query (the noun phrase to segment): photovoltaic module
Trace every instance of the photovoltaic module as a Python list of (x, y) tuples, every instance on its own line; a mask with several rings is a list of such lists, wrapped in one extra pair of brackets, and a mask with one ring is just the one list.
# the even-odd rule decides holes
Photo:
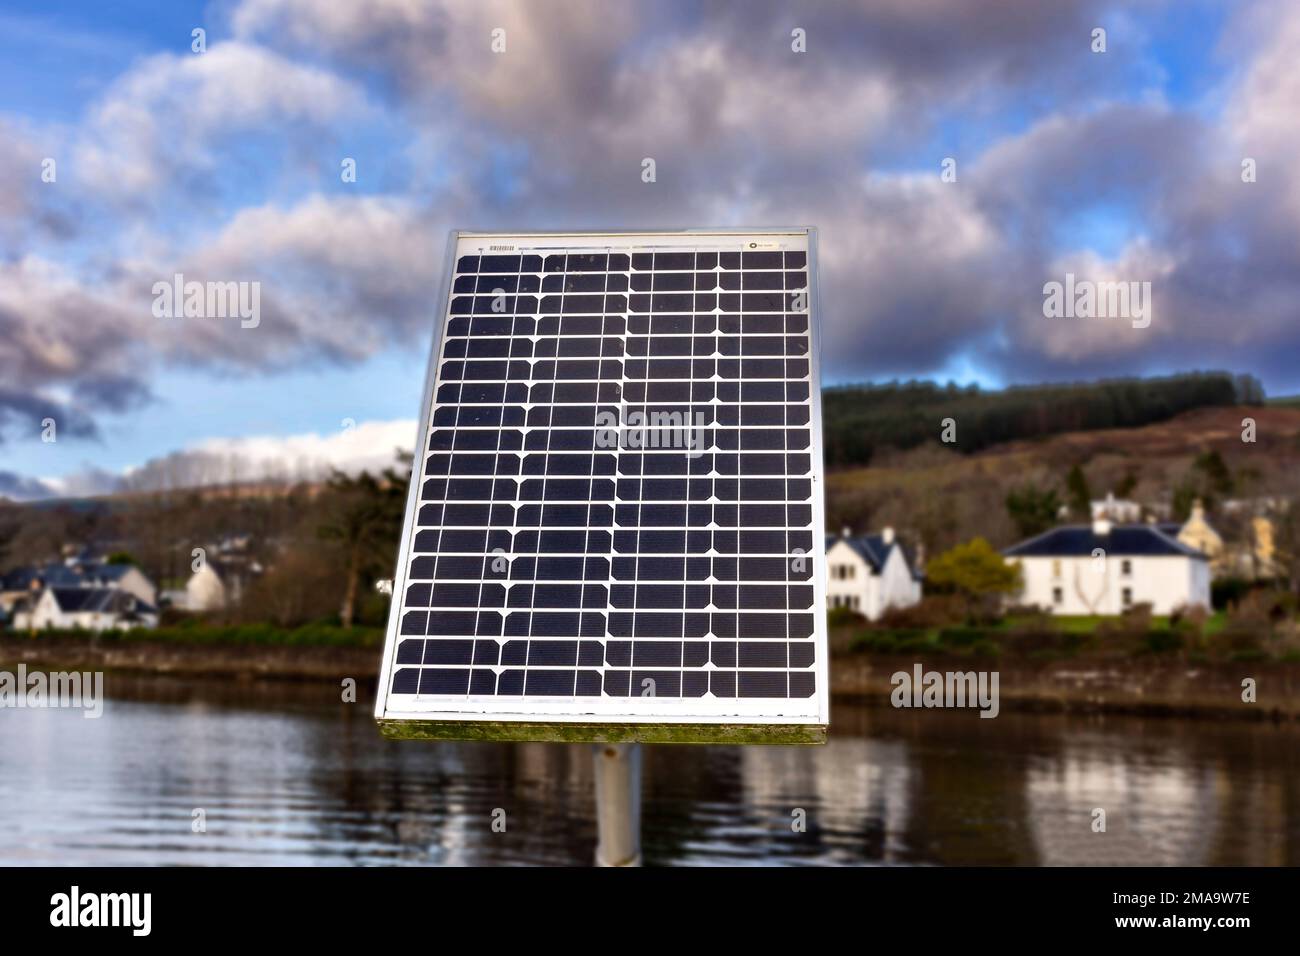
[[(393, 596), (376, 712), (387, 731), (402, 737), (401, 722), (417, 722), (433, 736), (454, 736), (457, 722), (494, 722), (524, 732), (526, 725), (623, 727), (602, 739), (729, 739), (722, 727), (790, 727), (823, 729), (828, 720), (821, 448), (813, 233), (794, 231), (571, 234), (455, 234), (433, 351)], [(699, 725), (695, 737), (648, 731), (652, 725)]]

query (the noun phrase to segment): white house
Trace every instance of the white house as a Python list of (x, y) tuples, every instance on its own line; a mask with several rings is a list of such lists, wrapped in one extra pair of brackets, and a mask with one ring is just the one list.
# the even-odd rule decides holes
[(1166, 615), (1180, 607), (1210, 607), (1210, 570), (1207, 556), (1150, 524), (1114, 524), (1100, 517), (1090, 525), (1060, 526), (1004, 550), (1004, 557), (1021, 565), (1024, 584), (1017, 603), (1037, 606), (1060, 615), (1117, 615), (1135, 604), (1150, 603), (1154, 614)]
[(825, 538), (828, 570), (828, 604), (830, 608), (845, 607), (871, 620), (878, 619), (889, 607), (905, 607), (917, 604), (921, 598), (921, 578), (890, 527), (885, 527), (879, 535), (853, 536), (847, 527), (839, 536), (829, 535)]
[[(1117, 498), (1109, 491), (1104, 499), (1090, 499), (1089, 504), (1089, 520), (1108, 519), (1115, 523), (1130, 523), (1142, 520), (1143, 507), (1138, 501)], [(1069, 518), (1072, 510), (1070, 504), (1061, 504), (1057, 511), (1058, 520), (1065, 520)]]
[[(1248, 580), (1269, 579), (1281, 574), (1280, 557), (1276, 543), (1277, 528), (1273, 517), (1264, 512), (1278, 500), (1261, 498), (1255, 514), (1249, 518), (1248, 529), (1236, 540), (1227, 540), (1210, 524), (1201, 500), (1195, 500), (1187, 521), (1181, 525), (1174, 523), (1160, 524), (1161, 530), (1177, 537), (1179, 541), (1205, 553), (1209, 558), (1212, 578), (1243, 578)], [(1249, 513), (1244, 505), (1249, 499), (1223, 502), (1222, 512), (1229, 515)]]
[(85, 587), (63, 588), (48, 587), (37, 591), (14, 613), (14, 626), (16, 630), (77, 629), (97, 631), (138, 627), (156, 628), (158, 619), (156, 609), (138, 599), (134, 594), (116, 587)]
[(1142, 506), (1137, 502), (1132, 500), (1115, 498), (1112, 492), (1108, 492), (1105, 499), (1095, 500), (1090, 501), (1090, 520), (1105, 519), (1118, 523), (1134, 523), (1140, 521), (1142, 517)]
[(157, 604), (157, 589), (151, 580), (138, 568), (133, 565), (100, 563), (81, 566), (80, 572), (84, 580), (83, 586), (106, 588), (118, 588), (131, 594), (143, 603), (151, 606)]
[(221, 577), (210, 564), (204, 563), (188, 579), (185, 586), (185, 609), (193, 611), (219, 610), (225, 606), (227, 597), (226, 589)]
[(192, 612), (200, 612), (221, 610), (229, 605), (239, 603), (248, 581), (263, 570), (259, 562), (224, 558), (218, 561), (212, 558), (207, 559), (187, 578), (183, 589), (174, 589), (163, 592), (164, 603), (177, 610)]
[(11, 611), (12, 625), (17, 629), (53, 627), (98, 630), (114, 627), (155, 627), (157, 623), (157, 591), (151, 580), (133, 565), (107, 563), (79, 558), (20, 568), (6, 574), (0, 584), (0, 608)]

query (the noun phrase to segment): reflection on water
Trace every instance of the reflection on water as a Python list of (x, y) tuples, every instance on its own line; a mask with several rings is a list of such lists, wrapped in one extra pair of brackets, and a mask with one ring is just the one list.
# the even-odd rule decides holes
[[(1300, 864), (1300, 791), (1295, 728), (1263, 724), (1004, 714), (992, 721), (973, 714), (844, 707), (836, 709), (831, 742), (826, 747), (650, 747), (646, 751), (643, 831), (647, 863), (1128, 864)], [(586, 864), (595, 841), (589, 748), (580, 746), (390, 742), (378, 737), (367, 703), (339, 704), (334, 686), (205, 686), (112, 677), (104, 718), (86, 721), (78, 711), (0, 710), (0, 864)], [(1106, 810), (1106, 833), (1092, 832), (1093, 808)], [(495, 808), (506, 810), (507, 832), (491, 831)], [(792, 830), (795, 809), (807, 811), (806, 833)], [(206, 833), (191, 832), (196, 808), (205, 812)]]

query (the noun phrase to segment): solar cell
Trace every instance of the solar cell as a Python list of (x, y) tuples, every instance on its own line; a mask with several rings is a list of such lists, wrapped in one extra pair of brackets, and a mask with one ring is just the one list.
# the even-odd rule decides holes
[(823, 506), (812, 233), (802, 230), (761, 233), (457, 234), (433, 353), (376, 712), (390, 731), (399, 722), (697, 727), (696, 740), (725, 725), (821, 728), (827, 723), (825, 606), (822, 562)]

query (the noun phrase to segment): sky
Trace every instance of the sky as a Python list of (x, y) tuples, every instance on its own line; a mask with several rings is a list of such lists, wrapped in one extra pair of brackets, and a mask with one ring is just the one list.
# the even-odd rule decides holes
[[(1272, 395), (1300, 391), (1300, 179), (1300, 4), (1275, 0), (999, 0), (821, 0), (817, 3), (456, 0), (7, 1), (0, 10), (0, 494), (20, 499), (101, 492), (163, 480), (305, 475), (322, 466), (381, 467), (412, 446), (447, 237), (453, 228), (538, 229), (812, 225), (819, 231), (824, 376), (829, 383), (933, 377), (988, 387), (1217, 368), (1258, 376)], [(1082, 280), (1150, 283), (1150, 322), (1044, 314), (1044, 286), (1070, 274)], [(260, 320), (156, 316), (153, 287), (178, 273), (197, 281), (260, 283)], [(655, 182), (642, 181), (643, 159), (655, 159)]]

